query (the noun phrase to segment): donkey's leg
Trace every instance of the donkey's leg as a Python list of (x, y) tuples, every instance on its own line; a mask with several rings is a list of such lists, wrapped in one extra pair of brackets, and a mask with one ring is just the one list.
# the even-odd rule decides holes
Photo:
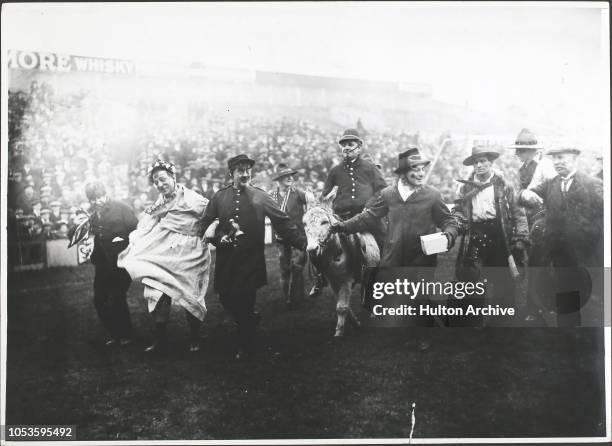
[(344, 332), (344, 328), (347, 315), (350, 313), (350, 305), (351, 288), (350, 283), (343, 283), (337, 293), (338, 299), (336, 307), (337, 318), (337, 322), (335, 334), (336, 337), (343, 336)]
[(348, 316), (349, 316), (348, 320), (352, 323), (354, 327), (359, 328), (361, 328), (361, 323), (353, 311), (352, 308), (349, 307), (349, 312)]

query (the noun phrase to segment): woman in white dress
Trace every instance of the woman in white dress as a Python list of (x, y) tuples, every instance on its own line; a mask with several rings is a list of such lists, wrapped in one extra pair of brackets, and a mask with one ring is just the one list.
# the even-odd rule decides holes
[(144, 295), (155, 324), (155, 338), (152, 344), (145, 349), (146, 352), (162, 351), (166, 344), (166, 330), (172, 301), (184, 307), (190, 330), (190, 343), (189, 350), (193, 352), (200, 350), (199, 337), (199, 330), (206, 313), (205, 298), (209, 280), (210, 254), (207, 244), (198, 236), (200, 229), (200, 220), (205, 211), (208, 200), (195, 192), (188, 189), (176, 182), (174, 164), (158, 160), (149, 169), (149, 179), (160, 194), (156, 202), (146, 210), (137, 227), (129, 236), (129, 246), (119, 255), (117, 265), (127, 270), (133, 280), (140, 280), (144, 285)]

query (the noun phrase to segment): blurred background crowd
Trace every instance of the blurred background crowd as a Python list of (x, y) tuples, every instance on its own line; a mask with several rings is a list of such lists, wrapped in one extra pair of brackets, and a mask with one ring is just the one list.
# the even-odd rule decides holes
[[(78, 208), (89, 209), (83, 187), (89, 180), (99, 179), (106, 184), (110, 195), (131, 205), (138, 216), (157, 199), (157, 192), (149, 183), (146, 173), (151, 162), (159, 157), (177, 164), (177, 181), (209, 198), (227, 183), (226, 159), (238, 153), (247, 153), (257, 161), (254, 170), (254, 184), (270, 192), (275, 186), (271, 179), (278, 164), (282, 162), (297, 170), (296, 186), (318, 193), (322, 190), (329, 169), (342, 159), (336, 141), (344, 129), (333, 123), (317, 122), (295, 117), (274, 117), (251, 114), (229, 117), (214, 113), (205, 107), (192, 106), (182, 116), (151, 102), (138, 104), (145, 125), (131, 130), (135, 134), (124, 147), (109, 146), (105, 135), (98, 130), (101, 120), (106, 119), (102, 102), (86, 92), (57, 95), (48, 83), (32, 81), (29, 90), (9, 90), (9, 127), (8, 236), (10, 241), (31, 241), (66, 238)], [(365, 153), (381, 168), (389, 183), (393, 180), (398, 154), (409, 144), (417, 144), (425, 155), (433, 159), (441, 148), (440, 157), (433, 167), (428, 183), (439, 189), (447, 203), (452, 203), (459, 178), (465, 178), (470, 170), (461, 164), (474, 142), (447, 132), (423, 134), (416, 129), (399, 129), (385, 132), (369, 130), (367, 124), (359, 121), (350, 126), (357, 128), (365, 138)], [(515, 185), (519, 161), (500, 141), (487, 141), (502, 154), (495, 166)], [(584, 159), (584, 167), (588, 173), (595, 174), (601, 168), (591, 158)]]

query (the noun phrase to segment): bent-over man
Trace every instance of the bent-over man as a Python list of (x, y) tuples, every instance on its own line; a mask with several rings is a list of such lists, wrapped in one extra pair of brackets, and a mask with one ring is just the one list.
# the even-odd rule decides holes
[(117, 344), (126, 345), (131, 342), (132, 329), (128, 307), (126, 300), (126, 293), (132, 281), (126, 270), (117, 266), (117, 255), (128, 246), (130, 233), (136, 228), (138, 222), (131, 208), (125, 204), (111, 199), (107, 195), (105, 185), (97, 180), (86, 185), (85, 192), (91, 206), (90, 213), (90, 224), (91, 230), (94, 235), (94, 247), (90, 258), (95, 267), (94, 290), (94, 305), (102, 323), (110, 335), (105, 345), (110, 346)]

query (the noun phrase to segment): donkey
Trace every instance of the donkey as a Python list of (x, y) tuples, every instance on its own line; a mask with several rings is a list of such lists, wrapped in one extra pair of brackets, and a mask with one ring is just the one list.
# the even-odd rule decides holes
[(308, 209), (303, 218), (307, 240), (307, 250), (312, 263), (326, 276), (337, 299), (336, 309), (337, 321), (335, 332), (336, 337), (343, 336), (346, 317), (358, 327), (360, 323), (350, 307), (351, 290), (355, 284), (361, 282), (363, 268), (377, 266), (380, 260), (380, 253), (374, 237), (369, 233), (360, 233), (351, 235), (332, 233), (330, 229), (333, 223), (339, 220), (327, 206), (315, 206)]

